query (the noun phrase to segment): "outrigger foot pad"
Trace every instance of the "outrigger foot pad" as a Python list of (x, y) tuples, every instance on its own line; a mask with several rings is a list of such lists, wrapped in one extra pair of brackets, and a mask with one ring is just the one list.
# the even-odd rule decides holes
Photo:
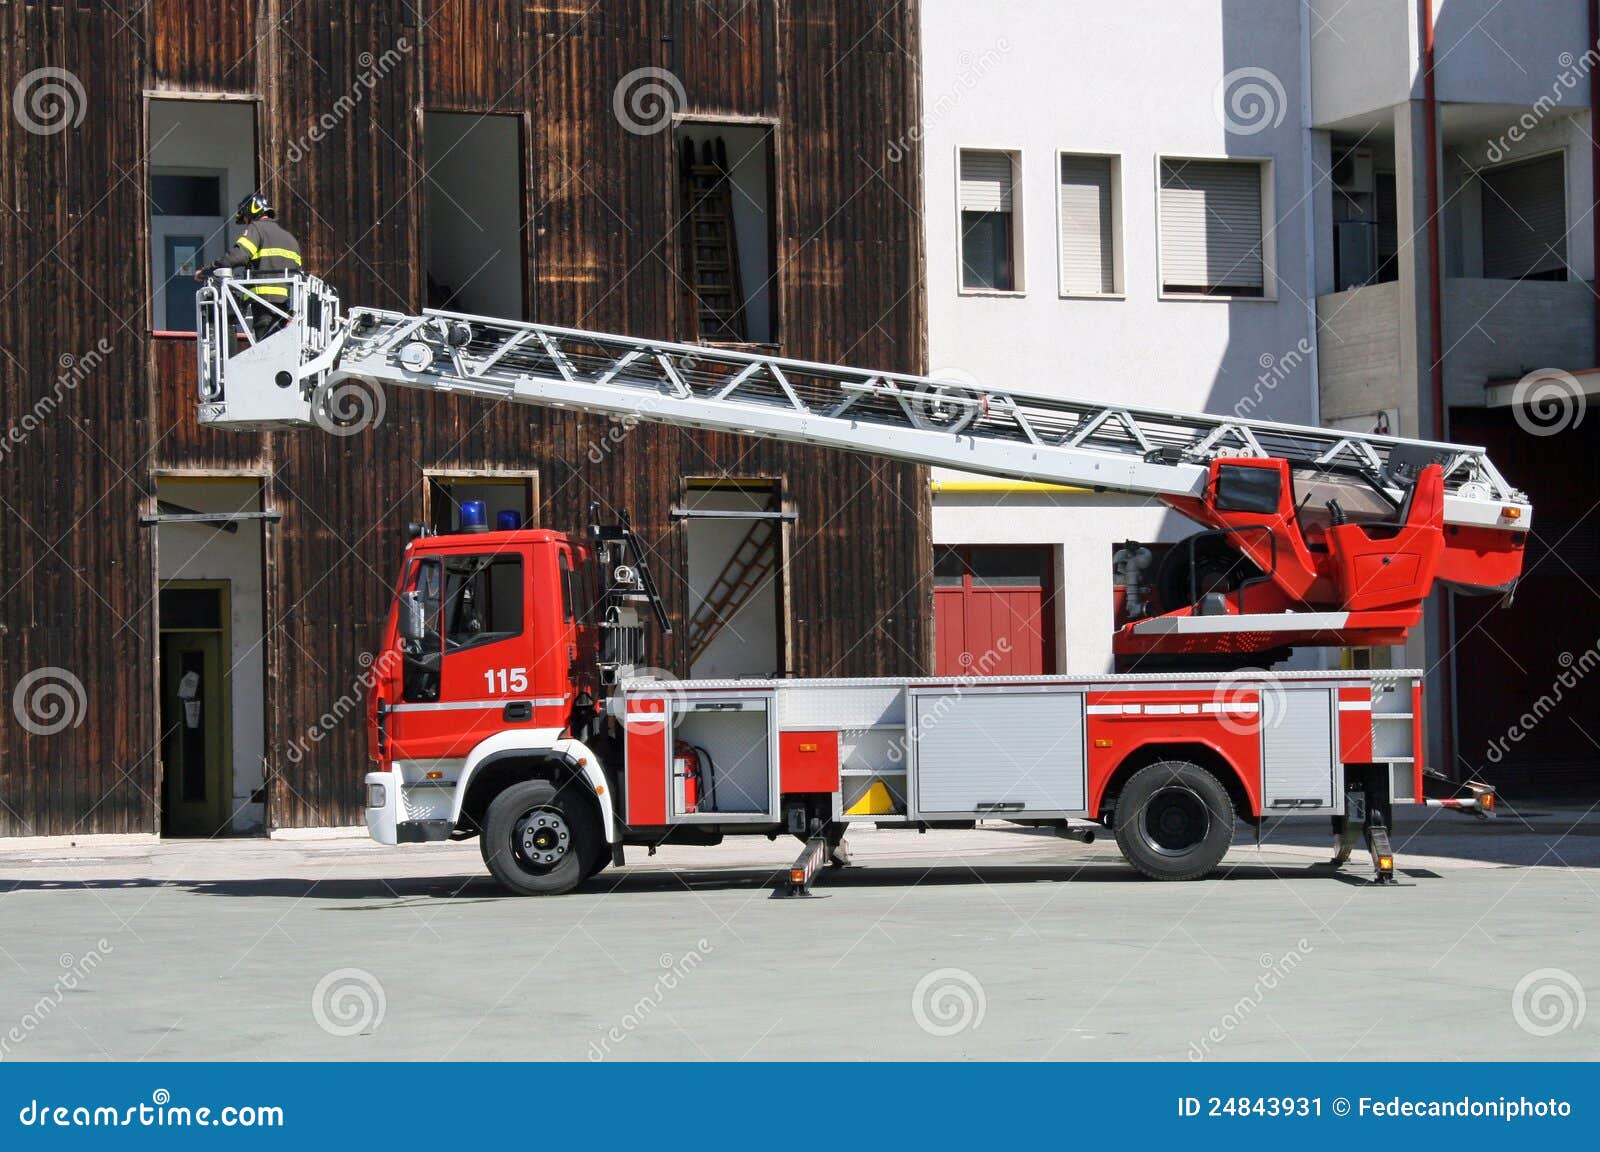
[(810, 897), (812, 882), (818, 872), (830, 858), (833, 848), (825, 832), (818, 832), (805, 841), (805, 846), (788, 871), (780, 890), (785, 895), (792, 897)]

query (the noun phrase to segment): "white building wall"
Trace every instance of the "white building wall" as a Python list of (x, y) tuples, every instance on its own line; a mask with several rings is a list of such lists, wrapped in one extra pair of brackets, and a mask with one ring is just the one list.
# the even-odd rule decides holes
[[(1589, 45), (1587, 1), (1578, 0), (1435, 0), (1435, 90), (1440, 101), (1532, 105), (1552, 92), (1552, 84), (1561, 73), (1584, 67), (1576, 61)], [(1578, 82), (1564, 92), (1560, 103), (1570, 107), (1588, 107), (1587, 72), (1583, 72)]]
[[(934, 374), (1024, 390), (1184, 410), (1248, 411), (1253, 417), (1308, 422), (1315, 419), (1313, 367), (1302, 351), (1312, 336), (1307, 136), (1302, 127), (1304, 41), (1298, 6), (1267, 0), (1228, 0), (1178, 5), (1166, 0), (1014, 0), (999, 6), (928, 0), (923, 5), (925, 206), (930, 368)], [(1106, 670), (1111, 664), (1111, 554), (1122, 539), (1170, 540), (1189, 533), (1189, 522), (1147, 501), (1100, 497), (940, 494), (934, 499), (934, 543), (1048, 543), (1060, 548), (1065, 621), (1058, 621), (1060, 666), (1074, 673)], [(1162, 299), (1158, 269), (1157, 171), (1161, 156), (1258, 158), (1270, 163), (1267, 300)], [(1057, 187), (1060, 152), (1112, 153), (1120, 159), (1121, 294), (1106, 298), (1064, 298), (1059, 291)], [(961, 293), (957, 165), (963, 147), (1019, 152), (1020, 292), (1001, 296)], [(1254, 78), (1267, 104), (1260, 120), (1234, 122), (1217, 101)], [(1260, 383), (1270, 367), (1287, 362), (1282, 378)], [(961, 478), (935, 469), (936, 481)]]
[(1421, 89), (1418, 68), (1418, 5), (1410, 0), (1312, 0), (1306, 5), (1312, 62), (1313, 122), (1319, 125), (1335, 123), (1391, 107), (1410, 98), (1414, 87)]
[[(1587, 72), (1580, 61), (1589, 41), (1586, 0), (1434, 0), (1435, 94), (1440, 102), (1532, 106), (1551, 93), (1562, 72), (1575, 71), (1576, 84), (1562, 84), (1558, 102), (1567, 107), (1588, 107)], [(1311, 31), (1314, 123), (1324, 125), (1347, 121), (1424, 96), (1419, 6), (1411, 0), (1309, 0), (1307, 7)]]

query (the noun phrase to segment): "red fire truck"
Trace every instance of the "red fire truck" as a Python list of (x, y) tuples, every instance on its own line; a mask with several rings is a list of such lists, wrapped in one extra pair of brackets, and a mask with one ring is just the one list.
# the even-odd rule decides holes
[(345, 429), (386, 385), (452, 392), (819, 444), (997, 475), (1153, 495), (1206, 529), (1169, 553), (1159, 580), (1145, 581), (1136, 542), (1121, 550), (1117, 653), (1162, 671), (1081, 676), (681, 681), (645, 667), (646, 625), (671, 626), (630, 523), (591, 524), (584, 536), (516, 527), (489, 531), (477, 507), (465, 509), (465, 532), (415, 536), (407, 548), (369, 703), (368, 829), (383, 844), (478, 837), (488, 869), (514, 893), (565, 893), (639, 845), (715, 844), (731, 834), (795, 835), (805, 846), (784, 882), (804, 892), (822, 864), (848, 860), (845, 834), (855, 821), (917, 830), (1003, 820), (1087, 841), (1106, 827), (1131, 865), (1154, 879), (1193, 879), (1215, 869), (1237, 828), (1280, 816), (1331, 819), (1338, 865), (1364, 837), (1379, 882), (1394, 876), (1386, 830), (1393, 803), (1430, 803), (1490, 814), (1494, 793), (1478, 785), (1451, 799), (1426, 799), (1420, 672), (1259, 671), (1295, 647), (1402, 643), (1436, 584), (1477, 592), (1509, 592), (1518, 577), (1531, 508), (1479, 448), (1022, 394), (932, 379), (451, 313), (342, 312), (336, 293), (315, 278), (293, 278), (282, 331), (239, 348), (234, 324), (261, 281), (219, 280), (200, 292), (200, 421), (220, 427)]

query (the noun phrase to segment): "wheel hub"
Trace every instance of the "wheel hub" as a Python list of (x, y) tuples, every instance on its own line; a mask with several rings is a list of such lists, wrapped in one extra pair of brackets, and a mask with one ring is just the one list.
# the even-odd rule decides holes
[(559, 813), (539, 808), (526, 814), (518, 821), (513, 834), (513, 842), (522, 858), (536, 867), (549, 867), (559, 862), (570, 849), (571, 837), (569, 828)]
[(1165, 854), (1179, 854), (1192, 848), (1204, 840), (1210, 828), (1210, 811), (1201, 797), (1190, 789), (1182, 787), (1167, 787), (1156, 793), (1147, 804), (1144, 819), (1146, 838), (1156, 850)]

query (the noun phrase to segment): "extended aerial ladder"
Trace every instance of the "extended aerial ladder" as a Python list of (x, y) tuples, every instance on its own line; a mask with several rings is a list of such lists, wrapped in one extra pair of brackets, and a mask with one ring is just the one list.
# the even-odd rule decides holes
[(1153, 497), (1210, 530), (1188, 540), (1190, 584), (1180, 602), (1160, 604), (1118, 630), (1119, 654), (1251, 654), (1298, 646), (1402, 643), (1435, 582), (1470, 591), (1510, 592), (1519, 576), (1532, 508), (1479, 447), (1065, 398), (1019, 387), (998, 387), (435, 310), (415, 314), (361, 307), (344, 313), (335, 290), (315, 277), (294, 277), (283, 329), (256, 344), (240, 309), (263, 280), (214, 279), (199, 295), (199, 420), (204, 425), (243, 429), (320, 428), (345, 432), (387, 387), (413, 388), (770, 438), (1009, 478)]

